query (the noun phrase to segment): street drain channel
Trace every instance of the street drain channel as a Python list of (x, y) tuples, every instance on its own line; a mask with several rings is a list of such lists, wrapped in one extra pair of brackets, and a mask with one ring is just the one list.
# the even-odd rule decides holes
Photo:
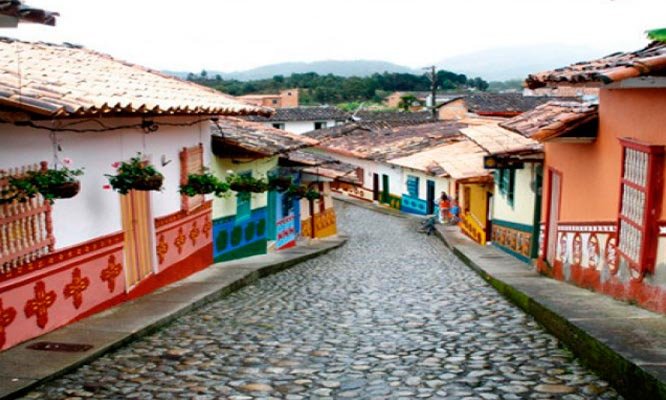
[(69, 352), (84, 352), (90, 350), (95, 346), (87, 344), (69, 343), (47, 342), (38, 342), (27, 346), (28, 349), (42, 351)]

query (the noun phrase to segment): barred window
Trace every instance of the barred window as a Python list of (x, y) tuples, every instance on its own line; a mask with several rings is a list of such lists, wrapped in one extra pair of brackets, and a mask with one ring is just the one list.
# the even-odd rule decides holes
[(663, 166), (663, 146), (657, 146), (645, 144), (629, 139), (621, 139), (622, 149), (622, 166), (618, 236), (618, 249), (628, 262), (632, 271), (642, 277), (645, 273), (653, 271), (656, 253), (657, 208), (661, 201), (663, 184), (660, 180), (660, 176)]
[[(200, 145), (187, 148), (183, 148), (180, 153), (181, 179), (181, 184), (186, 184), (188, 175), (200, 173), (203, 171), (203, 144), (198, 144)], [(204, 195), (188, 196), (182, 194), (181, 203), (181, 208), (185, 211), (190, 211), (195, 209), (203, 204), (205, 200)]]
[[(28, 263), (54, 250), (54, 238), (52, 233), (51, 212), (51, 206), (40, 194), (23, 202), (15, 201), (9, 202), (3, 201), (0, 195), (0, 273), (6, 273), (23, 264)], [(9, 188), (9, 178), (13, 176), (18, 177), (28, 172), (47, 168), (47, 162), (18, 168), (13, 168), (7, 171), (0, 171), (0, 193)]]

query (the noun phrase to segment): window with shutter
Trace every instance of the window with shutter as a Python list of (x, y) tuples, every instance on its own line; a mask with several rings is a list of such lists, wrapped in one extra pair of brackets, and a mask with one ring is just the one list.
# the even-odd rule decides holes
[[(198, 144), (200, 145), (187, 148), (183, 148), (180, 153), (181, 169), (181, 184), (185, 184), (189, 174), (197, 174), (203, 172), (203, 144)], [(205, 200), (205, 195), (189, 196), (182, 195), (181, 200), (181, 209), (187, 212), (191, 211), (202, 205)]]
[(627, 261), (634, 278), (641, 278), (647, 273), (653, 272), (655, 263), (658, 227), (657, 222), (663, 187), (662, 177), (664, 146), (649, 145), (630, 139), (620, 139), (622, 147), (622, 168), (620, 186), (620, 202), (618, 222), (618, 249)]

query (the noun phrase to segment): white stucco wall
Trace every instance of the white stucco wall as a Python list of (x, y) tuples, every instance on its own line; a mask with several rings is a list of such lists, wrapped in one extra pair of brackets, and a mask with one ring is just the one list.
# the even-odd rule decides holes
[[(126, 160), (140, 152), (149, 155), (154, 165), (165, 177), (163, 191), (151, 193), (152, 218), (180, 211), (181, 204), (178, 190), (180, 175), (179, 151), (183, 148), (196, 145), (201, 141), (204, 145), (204, 164), (208, 163), (210, 139), (209, 122), (205, 121), (191, 126), (172, 126), (160, 125), (158, 131), (148, 134), (137, 128), (131, 128), (113, 131), (76, 133), (72, 132), (57, 132), (57, 140), (63, 150), (57, 154), (61, 160), (66, 157), (73, 160), (73, 168), (85, 167), (81, 182), (81, 192), (72, 199), (56, 200), (52, 210), (53, 227), (57, 249), (81, 243), (94, 238), (120, 231), (121, 223), (119, 193), (102, 188), (109, 182), (103, 174), (113, 174), (115, 169), (110, 165), (117, 161)], [(2, 143), (0, 147), (0, 169), (6, 169), (42, 161), (53, 162), (52, 142), (48, 131), (25, 127), (18, 127), (8, 124), (0, 124)], [(101, 121), (107, 126), (119, 126), (139, 124), (141, 119), (116, 119), (106, 118)], [(196, 120), (194, 118), (154, 118), (156, 123), (188, 123)], [(100, 124), (87, 122), (71, 126), (78, 129), (100, 129)], [(169, 162), (165, 167), (161, 165), (162, 156)], [(49, 123), (39, 123), (45, 126)]]
[(532, 163), (526, 163), (523, 169), (516, 170), (515, 177), (514, 200), (513, 207), (509, 204), (506, 194), (500, 193), (498, 182), (495, 183), (493, 199), (493, 219), (495, 219), (527, 225), (533, 225), (534, 217), (535, 199), (536, 195), (532, 187), (532, 183), (536, 177), (536, 165)]
[(401, 194), (408, 194), (407, 183), (407, 179), (409, 175), (414, 176), (419, 178), (419, 198), (423, 200), (427, 200), (427, 180), (431, 180), (435, 182), (435, 198), (438, 203), (442, 191), (449, 195), (453, 195), (453, 186), (448, 178), (430, 176), (421, 171), (415, 170), (408, 168), (403, 168), (402, 181), (402, 190)]

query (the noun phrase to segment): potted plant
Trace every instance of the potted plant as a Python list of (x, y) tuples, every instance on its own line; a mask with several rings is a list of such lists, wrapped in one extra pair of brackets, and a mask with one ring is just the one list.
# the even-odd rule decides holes
[(220, 197), (230, 190), (230, 185), (226, 182), (220, 181), (215, 175), (204, 169), (204, 171), (198, 174), (192, 174), (188, 175), (187, 183), (180, 186), (180, 193), (191, 197), (194, 196), (214, 193), (216, 196)]
[(258, 179), (251, 176), (251, 175), (231, 173), (226, 179), (229, 186), (231, 190), (242, 193), (246, 193), (250, 192), (255, 193), (260, 193), (265, 192), (268, 188), (268, 184), (265, 180), (260, 178)]
[(287, 191), (292, 183), (292, 177), (288, 175), (278, 175), (274, 176), (269, 176), (268, 183), (268, 189), (274, 191), (283, 192)]
[(301, 185), (291, 184), (287, 190), (288, 195), (297, 199), (302, 199), (300, 198), (306, 197), (305, 196), (307, 192), (307, 188)]
[(158, 191), (161, 189), (164, 177), (151, 165), (142, 159), (140, 152), (137, 156), (133, 157), (128, 161), (115, 163), (112, 165), (118, 170), (116, 175), (105, 174), (112, 188), (121, 194), (127, 194), (130, 190), (151, 191)]
[(24, 202), (40, 193), (45, 199), (52, 204), (55, 199), (60, 199), (71, 198), (77, 195), (80, 190), (80, 182), (77, 177), (83, 175), (83, 169), (70, 169), (71, 159), (64, 159), (62, 168), (58, 168), (30, 171), (21, 176), (9, 178), (9, 188), (3, 190), (0, 196), (3, 203), (8, 203), (16, 200)]
[(318, 200), (322, 197), (320, 192), (316, 190), (312, 189), (307, 189), (307, 191), (305, 194), (305, 198), (307, 198), (309, 200)]

